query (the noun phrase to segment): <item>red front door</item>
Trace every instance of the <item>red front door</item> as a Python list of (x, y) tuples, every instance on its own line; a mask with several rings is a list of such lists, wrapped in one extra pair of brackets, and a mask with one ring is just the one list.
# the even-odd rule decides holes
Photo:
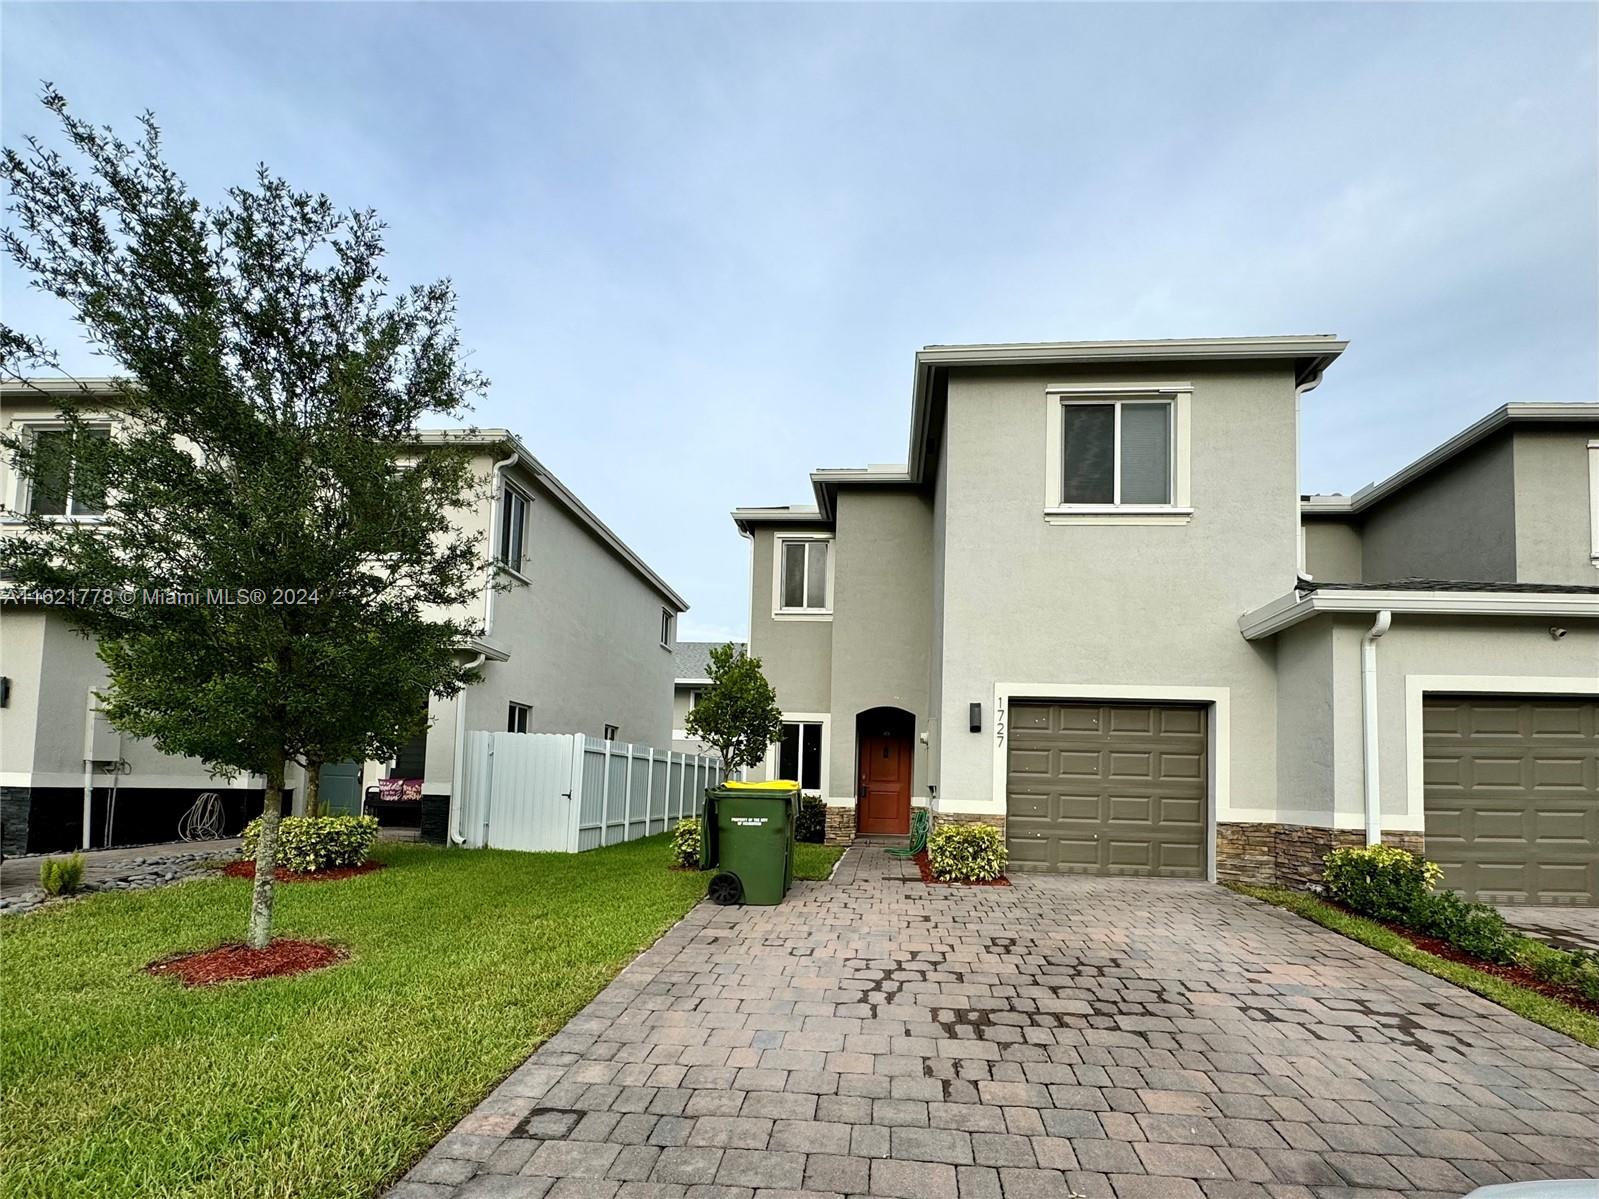
[(892, 733), (872, 733), (861, 736), (859, 748), (859, 777), (857, 831), (860, 835), (903, 835), (909, 832), (912, 773), (912, 749), (910, 736)]

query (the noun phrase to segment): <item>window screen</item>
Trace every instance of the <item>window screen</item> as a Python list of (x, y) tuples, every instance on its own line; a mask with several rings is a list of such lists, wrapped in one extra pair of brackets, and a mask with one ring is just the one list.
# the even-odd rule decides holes
[(1109, 504), (1115, 501), (1114, 479), (1115, 405), (1065, 404), (1063, 414), (1063, 504)]
[(1121, 485), (1120, 502), (1124, 504), (1170, 504), (1171, 447), (1170, 442), (1170, 405), (1163, 403), (1130, 403), (1121, 405)]

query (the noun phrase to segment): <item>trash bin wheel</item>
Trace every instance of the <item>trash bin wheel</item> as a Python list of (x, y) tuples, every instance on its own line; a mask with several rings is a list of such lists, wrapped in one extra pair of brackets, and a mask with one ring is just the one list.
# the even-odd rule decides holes
[(725, 906), (741, 903), (743, 892), (742, 883), (737, 875), (724, 872), (713, 876), (708, 886), (708, 896), (714, 903)]

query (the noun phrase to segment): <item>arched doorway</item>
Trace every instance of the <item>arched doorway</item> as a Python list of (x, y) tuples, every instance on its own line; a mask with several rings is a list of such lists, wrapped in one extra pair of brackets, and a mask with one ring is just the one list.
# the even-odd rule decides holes
[(861, 712), (856, 719), (857, 771), (857, 834), (862, 835), (903, 835), (909, 833), (912, 781), (914, 762), (914, 715), (893, 707), (880, 707)]

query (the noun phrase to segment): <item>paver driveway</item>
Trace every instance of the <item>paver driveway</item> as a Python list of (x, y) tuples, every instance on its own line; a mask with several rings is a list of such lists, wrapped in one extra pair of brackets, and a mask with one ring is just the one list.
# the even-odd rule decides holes
[(1599, 1053), (1290, 915), (1201, 883), (1028, 876), (1011, 888), (935, 888), (911, 881), (880, 849), (853, 848), (830, 883), (801, 883), (779, 909), (698, 907), (520, 1068), (392, 1191), (391, 1196), (595, 1196), (601, 1199), (773, 1199), (795, 1191), (921, 1199), (1025, 1199), (1071, 1195), (1125, 1199), (1459, 1195), (1484, 1182), (1599, 1175)]

